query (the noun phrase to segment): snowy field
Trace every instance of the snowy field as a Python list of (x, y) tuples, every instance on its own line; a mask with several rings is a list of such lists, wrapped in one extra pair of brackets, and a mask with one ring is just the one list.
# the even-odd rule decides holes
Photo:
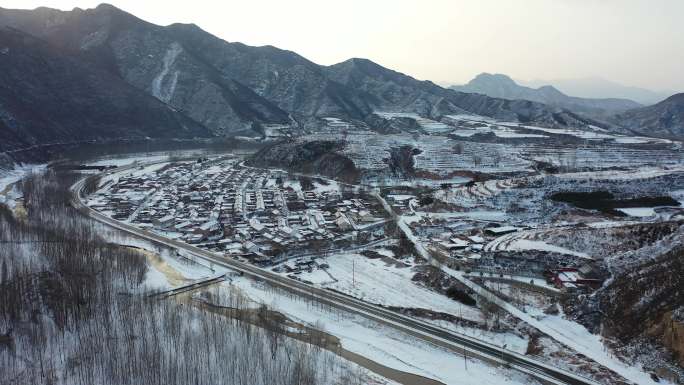
[[(344, 136), (338, 133), (325, 133), (308, 135), (306, 140), (346, 140), (347, 144), (343, 151), (345, 155), (352, 159), (357, 167), (364, 170), (385, 170), (387, 166), (386, 160), (390, 155), (390, 149), (405, 146), (411, 146), (420, 150), (420, 154), (414, 157), (416, 170), (429, 172), (445, 178), (449, 173), (459, 170), (468, 170), (486, 172), (513, 172), (529, 170), (532, 163), (519, 155), (520, 149), (502, 144), (490, 143), (462, 142), (437, 135), (421, 135), (417, 138), (408, 134), (399, 134), (383, 135), (372, 132)], [(457, 151), (453, 149), (457, 145), (462, 148)]]
[[(589, 130), (552, 128), (541, 127), (521, 124), (516, 122), (506, 122), (487, 117), (476, 115), (461, 114), (459, 115), (447, 115), (445, 120), (460, 128), (451, 132), (460, 136), (471, 136), (477, 133), (486, 133), (490, 132), (501, 138), (514, 138), (518, 137), (543, 138), (549, 138), (544, 133), (559, 135), (566, 135), (587, 140), (609, 140), (618, 144), (672, 144), (671, 140), (637, 136), (631, 136), (614, 134), (610, 134), (598, 127), (590, 125)], [(542, 132), (537, 134), (518, 133), (520, 129), (536, 131)]]
[(484, 248), (485, 251), (520, 251), (531, 250), (544, 251), (574, 256), (591, 260), (591, 256), (585, 253), (550, 244), (540, 239), (545, 239), (545, 233), (534, 230), (528, 231), (520, 231), (498, 237), (487, 244)]
[(491, 133), (500, 138), (548, 138), (548, 135), (539, 134), (521, 133), (510, 127), (494, 125), (470, 129), (465, 129), (461, 128), (450, 131), (451, 134), (463, 137), (471, 137), (477, 134), (487, 134)]
[(475, 383), (484, 385), (533, 384), (538, 383), (514, 371), (499, 369), (470, 358), (465, 363), (463, 356), (423, 342), (403, 333), (397, 332), (387, 327), (360, 317), (321, 309), (307, 302), (279, 295), (266, 287), (243, 278), (231, 282), (254, 301), (267, 304), (272, 308), (281, 311), (297, 321), (310, 325), (322, 325), (325, 331), (341, 339), (343, 348), (395, 369), (431, 378), (450, 385), (471, 385)]
[[(433, 379), (449, 385), (471, 385), (476, 378), (477, 384), (490, 385), (529, 385), (538, 384), (534, 380), (514, 371), (493, 367), (471, 357), (465, 361), (463, 356), (421, 341), (410, 336), (364, 318), (322, 308), (309, 302), (292, 297), (244, 277), (232, 277), (221, 285), (222, 290), (239, 292), (247, 296), (254, 304), (255, 309), (259, 304), (266, 304), (273, 310), (279, 311), (293, 320), (322, 330), (339, 338), (343, 348), (387, 367)], [(161, 256), (165, 264), (189, 280), (201, 278), (215, 273), (205, 267), (186, 263), (168, 253), (162, 252)], [(522, 350), (525, 342), (517, 336), (510, 334), (504, 336), (465, 330), (473, 336), (499, 344), (505, 341), (513, 346), (516, 351)], [(146, 284), (161, 289), (169, 286), (168, 269), (165, 274), (150, 264), (151, 272), (147, 278)], [(138, 241), (131, 239), (119, 239), (125, 243), (157, 250), (145, 241)], [(381, 379), (375, 373), (369, 376), (382, 383), (393, 384), (393, 382)], [(423, 294), (424, 299), (430, 296)], [(348, 270), (341, 268), (340, 272)]]
[(582, 172), (566, 173), (554, 175), (555, 178), (570, 180), (590, 180), (595, 181), (599, 180), (608, 181), (634, 181), (651, 179), (665, 176), (673, 174), (679, 174), (684, 173), (684, 164), (680, 165), (667, 167), (643, 167), (633, 170), (612, 170), (600, 171)]
[(435, 134), (446, 133), (452, 130), (447, 124), (437, 121), (422, 117), (417, 114), (413, 113), (395, 112), (382, 112), (376, 111), (375, 114), (389, 120), (396, 118), (406, 118), (415, 120), (417, 124), (421, 127), (421, 129), (428, 133)]
[(137, 153), (113, 155), (97, 157), (83, 163), (93, 166), (115, 166), (119, 167), (142, 162), (157, 162), (169, 160), (171, 157), (191, 158), (203, 156), (207, 156), (207, 154), (214, 154), (213, 152), (201, 149), (191, 149), (193, 150), (162, 151), (158, 151), (146, 153)]
[(103, 157), (91, 162), (87, 162), (88, 165), (95, 166), (115, 166), (119, 167), (141, 162), (163, 161), (169, 159), (168, 153), (163, 155), (141, 155), (121, 156)]
[(410, 266), (398, 267), (381, 259), (372, 259), (356, 254), (339, 254), (320, 259), (317, 262), (328, 264), (327, 274), (321, 270), (316, 270), (312, 273), (302, 272), (300, 278), (314, 283), (320, 286), (336, 290), (370, 303), (409, 308), (421, 308), (450, 314), (477, 322), (483, 322), (482, 313), (476, 308), (464, 305), (445, 296), (418, 285), (410, 280), (416, 274)]
[(635, 207), (631, 208), (615, 208), (617, 210), (624, 213), (629, 216), (643, 218), (647, 218), (652, 217), (656, 215), (654, 207)]
[(36, 173), (41, 172), (48, 166), (44, 164), (42, 165), (17, 165), (14, 169), (8, 170), (4, 170), (0, 169), (0, 192), (4, 191), (8, 186), (17, 182), (26, 176), (32, 173)]
[(25, 177), (33, 173), (43, 172), (48, 165), (42, 164), (44, 165), (25, 165), (15, 166), (15, 168), (11, 170), (0, 170), (0, 204), (4, 204), (13, 209), (15, 205), (16, 199), (21, 198), (21, 194), (13, 185)]

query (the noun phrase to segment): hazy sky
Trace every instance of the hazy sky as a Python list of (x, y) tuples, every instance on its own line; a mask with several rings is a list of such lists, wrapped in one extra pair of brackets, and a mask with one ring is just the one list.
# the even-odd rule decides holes
[[(601, 77), (625, 84), (655, 89), (684, 90), (684, 0), (348, 0), (338, 1), (316, 0), (232, 0), (216, 1), (202, 0), (184, 1), (110, 0), (113, 4), (153, 23), (165, 25), (175, 22), (193, 23), (226, 40), (255, 45), (269, 44), (294, 51), (320, 64), (331, 64), (353, 57), (366, 57), (383, 65), (419, 78), (439, 82), (462, 83), (481, 72), (505, 73), (517, 79), (544, 79)], [(43, 6), (64, 9), (95, 7), (100, 1), (82, 0), (0, 0), (0, 6), (7, 8), (32, 8)]]

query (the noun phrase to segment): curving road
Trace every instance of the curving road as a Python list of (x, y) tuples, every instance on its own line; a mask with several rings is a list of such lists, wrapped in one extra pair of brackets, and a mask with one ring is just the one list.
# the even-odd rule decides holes
[[(137, 237), (189, 253), (196, 257), (251, 277), (297, 295), (386, 325), (431, 343), (451, 350), (458, 354), (462, 354), (467, 351), (469, 355), (494, 364), (504, 365), (529, 375), (544, 384), (595, 385), (600, 384), (592, 380), (486, 342), (468, 336), (453, 332), (348, 296), (316, 287), (278, 275), (269, 271), (198, 248), (179, 241), (173, 240), (110, 218), (88, 207), (82, 200), (82, 193), (86, 181), (98, 175), (93, 175), (81, 179), (72, 186), (72, 205), (83, 214), (93, 219)], [(121, 168), (114, 172), (122, 172)]]

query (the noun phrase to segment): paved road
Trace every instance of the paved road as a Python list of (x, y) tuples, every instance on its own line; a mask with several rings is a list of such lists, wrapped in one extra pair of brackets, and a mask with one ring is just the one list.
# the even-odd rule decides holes
[(222, 275), (214, 276), (198, 280), (194, 282), (187, 284), (171, 289), (153, 293), (147, 296), (150, 298), (166, 298), (184, 293), (189, 291), (194, 290), (221, 282), (226, 281), (226, 274), (220, 274)]
[(224, 257), (179, 241), (173, 240), (110, 218), (86, 206), (82, 201), (82, 191), (87, 177), (72, 185), (72, 205), (83, 214), (103, 223), (135, 236), (141, 238), (192, 254), (196, 257), (230, 269), (311, 300), (381, 323), (431, 343), (451, 350), (458, 354), (468, 351), (469, 356), (476, 357), (495, 364), (501, 364), (530, 375), (544, 384), (599, 385), (594, 381), (553, 366), (474, 338), (444, 329), (354, 298), (287, 278), (249, 264)]

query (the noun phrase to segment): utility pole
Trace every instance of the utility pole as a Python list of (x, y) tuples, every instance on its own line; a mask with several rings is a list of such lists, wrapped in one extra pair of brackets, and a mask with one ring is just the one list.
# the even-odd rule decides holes
[[(468, 370), (467, 365), (467, 352), (465, 346), (466, 345), (462, 345), (463, 349), (463, 353), (465, 370), (466, 371)], [(462, 306), (463, 305), (459, 304), (459, 316), (460, 320), (458, 321), (462, 321), (463, 320), (462, 311)]]
[(353, 287), (355, 287), (355, 261), (356, 260), (352, 259), (352, 273), (353, 283)]

